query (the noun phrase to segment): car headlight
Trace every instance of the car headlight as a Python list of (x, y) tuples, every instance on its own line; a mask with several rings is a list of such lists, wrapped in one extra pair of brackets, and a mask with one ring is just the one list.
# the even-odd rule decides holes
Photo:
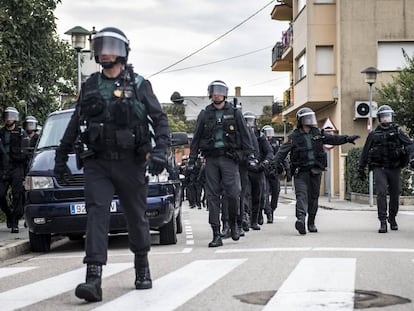
[(149, 182), (164, 182), (168, 181), (169, 177), (169, 174), (165, 168), (159, 175), (153, 175), (147, 172), (146, 174)]
[(49, 189), (54, 188), (53, 181), (52, 177), (44, 176), (26, 176), (24, 184), (25, 190), (30, 190)]

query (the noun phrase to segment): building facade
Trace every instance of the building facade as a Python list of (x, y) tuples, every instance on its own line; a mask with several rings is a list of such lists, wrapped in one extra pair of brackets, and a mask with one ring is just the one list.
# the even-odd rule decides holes
[[(272, 56), (272, 71), (290, 71), (291, 87), (285, 91), (283, 117), (294, 122), (296, 111), (303, 107), (310, 107), (315, 111), (321, 128), (329, 119), (340, 134), (357, 134), (362, 137), (357, 142), (357, 146), (363, 146), (368, 133), (369, 107), (369, 87), (365, 80), (365, 76), (361, 71), (368, 67), (376, 67), (379, 71), (376, 82), (373, 87), (372, 113), (375, 117), (375, 88), (390, 81), (393, 74), (397, 73), (405, 64), (402, 49), (412, 57), (414, 50), (414, 1), (410, 0), (279, 0), (271, 12), (271, 19), (290, 22), (289, 28), (285, 30), (273, 49)], [(346, 156), (352, 145), (347, 144), (328, 150), (331, 161), (328, 179), (326, 175), (324, 180), (330, 180), (329, 184), (323, 185), (321, 192), (337, 194), (344, 199), (346, 190), (344, 177)]]

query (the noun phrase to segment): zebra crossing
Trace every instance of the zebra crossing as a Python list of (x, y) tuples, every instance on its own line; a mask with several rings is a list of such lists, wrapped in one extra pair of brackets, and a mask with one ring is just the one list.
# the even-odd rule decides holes
[[(319, 258), (312, 257), (301, 259), (274, 295), (266, 304), (262, 310), (313, 310), (317, 311), (344, 310), (353, 310), (353, 303), (355, 287), (356, 263), (356, 258)], [(104, 301), (98, 305), (90, 304), (91, 310), (124, 310), (175, 310), (235, 270), (248, 262), (249, 258), (239, 258), (235, 259), (221, 259), (195, 260), (165, 275), (153, 280), (153, 289), (144, 291), (132, 290), (110, 301)], [(65, 293), (72, 295), (77, 284), (84, 279), (85, 267), (73, 270), (0, 293), (0, 310), (15, 310), (29, 306)], [(133, 268), (131, 263), (109, 263), (103, 270), (103, 279), (114, 276), (128, 269)], [(16, 274), (36, 269), (38, 267), (11, 267), (7, 268), (0, 268), (0, 279)], [(72, 310), (76, 310), (76, 304)]]

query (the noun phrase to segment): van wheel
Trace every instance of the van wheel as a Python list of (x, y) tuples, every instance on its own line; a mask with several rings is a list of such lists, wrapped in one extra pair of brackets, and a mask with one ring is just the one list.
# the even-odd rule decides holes
[(176, 217), (172, 216), (171, 221), (164, 225), (164, 226), (160, 228), (160, 244), (163, 245), (176, 244), (177, 242), (177, 237), (176, 232), (177, 226)]
[(178, 216), (177, 214), (176, 225), (177, 229), (176, 232), (178, 233), (182, 233), (183, 231), (182, 221), (182, 217), (181, 208), (179, 210)]
[(36, 234), (29, 231), (29, 236), (31, 251), (34, 252), (48, 252), (50, 251), (51, 241), (51, 234)]

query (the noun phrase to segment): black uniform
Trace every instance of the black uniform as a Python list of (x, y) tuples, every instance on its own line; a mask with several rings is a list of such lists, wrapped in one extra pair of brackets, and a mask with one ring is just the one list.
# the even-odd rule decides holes
[(412, 155), (414, 146), (413, 143), (406, 133), (397, 125), (393, 123), (386, 127), (380, 125), (373, 131), (369, 133), (362, 151), (359, 162), (359, 172), (364, 171), (364, 168), (368, 165), (369, 170), (373, 170), (377, 197), (377, 207), (379, 220), (386, 225), (387, 215), (387, 191), (390, 197), (388, 217), (390, 221), (392, 229), (396, 230), (398, 228), (393, 226), (397, 214), (399, 209), (399, 198), (401, 191), (401, 177), (400, 179), (401, 168), (407, 165), (409, 155)]
[[(248, 129), (240, 111), (233, 107), (232, 103), (226, 102), (223, 109), (217, 110), (212, 103), (201, 111), (198, 117), (196, 127), (190, 149), (190, 162), (195, 163), (198, 154), (201, 150), (206, 159), (205, 173), (206, 175), (206, 187), (207, 201), (209, 212), (209, 222), (212, 227), (214, 236), (220, 237), (220, 197), (222, 188), (224, 188), (225, 194), (225, 199), (228, 205), (230, 225), (234, 233), (238, 231), (236, 222), (240, 206), (240, 194), (241, 188), (238, 161), (252, 152)], [(232, 238), (238, 238), (233, 234)]]
[[(6, 214), (8, 226), (12, 228), (12, 232), (15, 233), (19, 232), (18, 225), (18, 221), (23, 215), (24, 188), (23, 185), (27, 159), (27, 154), (22, 149), (22, 141), (26, 136), (24, 130), (16, 126), (13, 130), (9, 130), (4, 126), (0, 131), (0, 138), (2, 145), (0, 149), (1, 156), (0, 167), (0, 174), (1, 178), (0, 183), (0, 194), (1, 202), (0, 204), (3, 211)], [(7, 193), (10, 186), (11, 188), (12, 195), (11, 208), (9, 207), (7, 199)]]
[(306, 230), (304, 225), (306, 216), (308, 213), (308, 230), (312, 232), (317, 232), (316, 227), (314, 227), (314, 222), (318, 207), (318, 201), (322, 172), (327, 166), (327, 156), (323, 148), (323, 144), (340, 145), (349, 142), (353, 142), (356, 136), (340, 135), (333, 135), (327, 134), (313, 126), (307, 134), (302, 128), (296, 128), (289, 137), (288, 141), (281, 146), (275, 157), (274, 163), (275, 167), (279, 167), (288, 154), (290, 154), (291, 170), (294, 175), (294, 182), (296, 198), (296, 213), (297, 221), (295, 225), (296, 229), (302, 234), (306, 234)]
[[(56, 153), (56, 160), (61, 157), (65, 160), (79, 134), (88, 147), (88, 151), (82, 154), (92, 153), (83, 160), (85, 179), (85, 199), (88, 216), (86, 236), (86, 255), (84, 259), (84, 263), (105, 265), (107, 261), (109, 207), (115, 191), (118, 195), (128, 223), (128, 232), (131, 252), (138, 253), (147, 252), (150, 248), (150, 240), (149, 223), (145, 214), (147, 193), (147, 182), (145, 176), (146, 165), (145, 159), (146, 153), (151, 150), (150, 137), (147, 119), (148, 114), (151, 118), (155, 136), (156, 148), (166, 148), (169, 143), (169, 129), (167, 117), (163, 112), (149, 82), (137, 75), (134, 83), (126, 85), (122, 75), (114, 79), (108, 78), (98, 72), (89, 78), (82, 87), (80, 98)], [(118, 97), (123, 89), (130, 97)], [(84, 133), (81, 125), (87, 128)]]

